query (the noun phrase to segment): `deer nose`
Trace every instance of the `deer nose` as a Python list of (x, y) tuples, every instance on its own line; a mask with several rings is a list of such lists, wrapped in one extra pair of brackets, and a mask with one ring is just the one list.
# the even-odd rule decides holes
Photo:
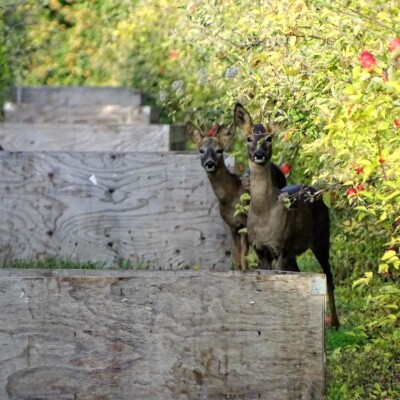
[(257, 150), (253, 155), (253, 161), (256, 163), (262, 163), (266, 160), (266, 156), (265, 152), (261, 150)]
[(206, 171), (214, 171), (215, 169), (215, 163), (213, 161), (209, 160), (204, 163), (204, 167)]

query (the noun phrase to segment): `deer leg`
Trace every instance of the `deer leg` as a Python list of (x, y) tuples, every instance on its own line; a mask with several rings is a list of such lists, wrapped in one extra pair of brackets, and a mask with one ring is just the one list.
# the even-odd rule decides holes
[(239, 234), (233, 231), (232, 230), (233, 244), (233, 248), (232, 252), (233, 258), (233, 268), (234, 270), (242, 268), (241, 267), (241, 239)]
[(291, 257), (287, 256), (285, 256), (281, 254), (278, 259), (276, 269), (278, 270), (287, 271), (300, 272), (295, 256)]
[(247, 259), (246, 259), (248, 252), (248, 239), (247, 234), (242, 233), (241, 235), (240, 233), (240, 239), (241, 243), (240, 250), (240, 262), (242, 271), (246, 271), (248, 266), (247, 263)]
[(258, 267), (259, 269), (272, 270), (272, 264), (273, 258), (271, 254), (267, 249), (263, 247), (259, 248), (258, 247), (254, 247), (254, 249), (257, 255), (258, 259)]
[(329, 247), (325, 248), (321, 248), (320, 246), (315, 248), (311, 248), (314, 254), (321, 266), (326, 276), (327, 282), (327, 286), (331, 318), (331, 323), (336, 329), (339, 329), (340, 324), (337, 313), (336, 309), (334, 293), (334, 287), (333, 276), (331, 271), (331, 267), (329, 261)]

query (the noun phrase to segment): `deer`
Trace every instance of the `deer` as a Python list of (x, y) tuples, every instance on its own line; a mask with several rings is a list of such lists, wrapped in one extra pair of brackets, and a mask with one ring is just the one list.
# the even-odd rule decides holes
[(336, 310), (334, 294), (334, 283), (329, 260), (330, 244), (330, 222), (329, 211), (318, 191), (311, 186), (303, 185), (294, 185), (278, 188), (274, 185), (271, 171), (272, 141), (273, 133), (262, 125), (254, 125), (251, 116), (239, 102), (234, 109), (234, 124), (242, 130), (247, 141), (247, 153), (250, 172), (250, 201), (247, 222), (248, 239), (257, 254), (262, 269), (272, 269), (272, 262), (276, 260), (275, 269), (300, 272), (296, 258), (308, 249), (312, 251), (326, 276), (332, 326), (338, 329), (340, 325)]
[[(229, 171), (225, 164), (223, 153), (233, 141), (235, 137), (236, 128), (234, 124), (228, 125), (215, 125), (207, 132), (188, 121), (185, 126), (186, 134), (191, 141), (195, 143), (200, 153), (200, 158), (201, 164), (207, 174), (208, 179), (216, 196), (218, 201), (220, 214), (225, 223), (229, 226), (233, 241), (233, 247), (232, 251), (233, 261), (233, 269), (240, 269), (245, 272), (248, 267), (247, 259), (248, 249), (248, 242), (247, 235), (245, 231), (247, 216), (243, 213), (235, 215), (235, 207), (240, 201), (242, 195), (247, 192), (246, 185), (242, 180), (240, 176)], [(275, 164), (271, 164), (271, 172), (273, 184), (282, 187), (286, 185), (286, 179), (284, 175)]]

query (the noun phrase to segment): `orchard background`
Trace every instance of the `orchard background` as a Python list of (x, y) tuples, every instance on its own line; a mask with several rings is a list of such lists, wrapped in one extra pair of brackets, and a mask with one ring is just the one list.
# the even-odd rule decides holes
[[(323, 191), (333, 221), (331, 258), (337, 285), (337, 297), (342, 325), (340, 332), (330, 331), (328, 337), (328, 399), (400, 399), (400, 289), (399, 281), (400, 251), (400, 5), (398, 0), (340, 0), (336, 1), (226, 0), (184, 2), (180, 0), (48, 0), (3, 1), (0, 10), (0, 93), (12, 82), (18, 85), (120, 85), (141, 89), (149, 95), (150, 102), (162, 106), (164, 121), (194, 120), (208, 128), (216, 123), (231, 122), (233, 106), (238, 100), (254, 115), (256, 122), (275, 125), (274, 161), (283, 165), (291, 183), (311, 183)], [(239, 136), (234, 151), (239, 169), (245, 168), (244, 144)], [(304, 270), (320, 271), (312, 257), (305, 254), (300, 262)]]

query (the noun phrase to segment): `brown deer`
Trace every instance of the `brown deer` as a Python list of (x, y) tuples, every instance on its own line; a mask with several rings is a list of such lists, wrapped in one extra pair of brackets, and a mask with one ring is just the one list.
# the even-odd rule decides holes
[[(222, 218), (230, 228), (233, 240), (233, 265), (234, 269), (247, 270), (247, 265), (248, 241), (246, 233), (241, 231), (246, 225), (247, 216), (244, 214), (239, 214), (235, 216), (235, 207), (240, 201), (241, 195), (245, 193), (246, 189), (241, 180), (240, 176), (230, 172), (224, 162), (223, 152), (230, 145), (234, 138), (236, 129), (235, 125), (216, 125), (206, 133), (191, 122), (186, 122), (186, 134), (197, 146), (201, 156), (201, 163), (207, 174), (210, 183), (219, 202), (219, 210)], [(271, 164), (272, 174), (272, 178), (275, 185), (282, 187), (286, 185), (286, 178), (276, 165)]]
[(276, 260), (276, 269), (290, 271), (300, 271), (295, 258), (310, 248), (326, 274), (332, 325), (338, 329), (339, 322), (335, 307), (333, 278), (329, 261), (330, 237), (330, 224), (329, 211), (322, 198), (317, 196), (317, 190), (311, 186), (301, 185), (288, 186), (280, 190), (274, 185), (270, 167), (272, 151), (272, 133), (267, 131), (263, 125), (254, 125), (249, 113), (241, 104), (237, 104), (234, 110), (234, 122), (236, 126), (242, 129), (247, 141), (247, 149), (250, 172), (250, 191), (251, 195), (249, 211), (247, 221), (248, 239), (258, 255), (263, 268), (272, 269), (272, 261)]

